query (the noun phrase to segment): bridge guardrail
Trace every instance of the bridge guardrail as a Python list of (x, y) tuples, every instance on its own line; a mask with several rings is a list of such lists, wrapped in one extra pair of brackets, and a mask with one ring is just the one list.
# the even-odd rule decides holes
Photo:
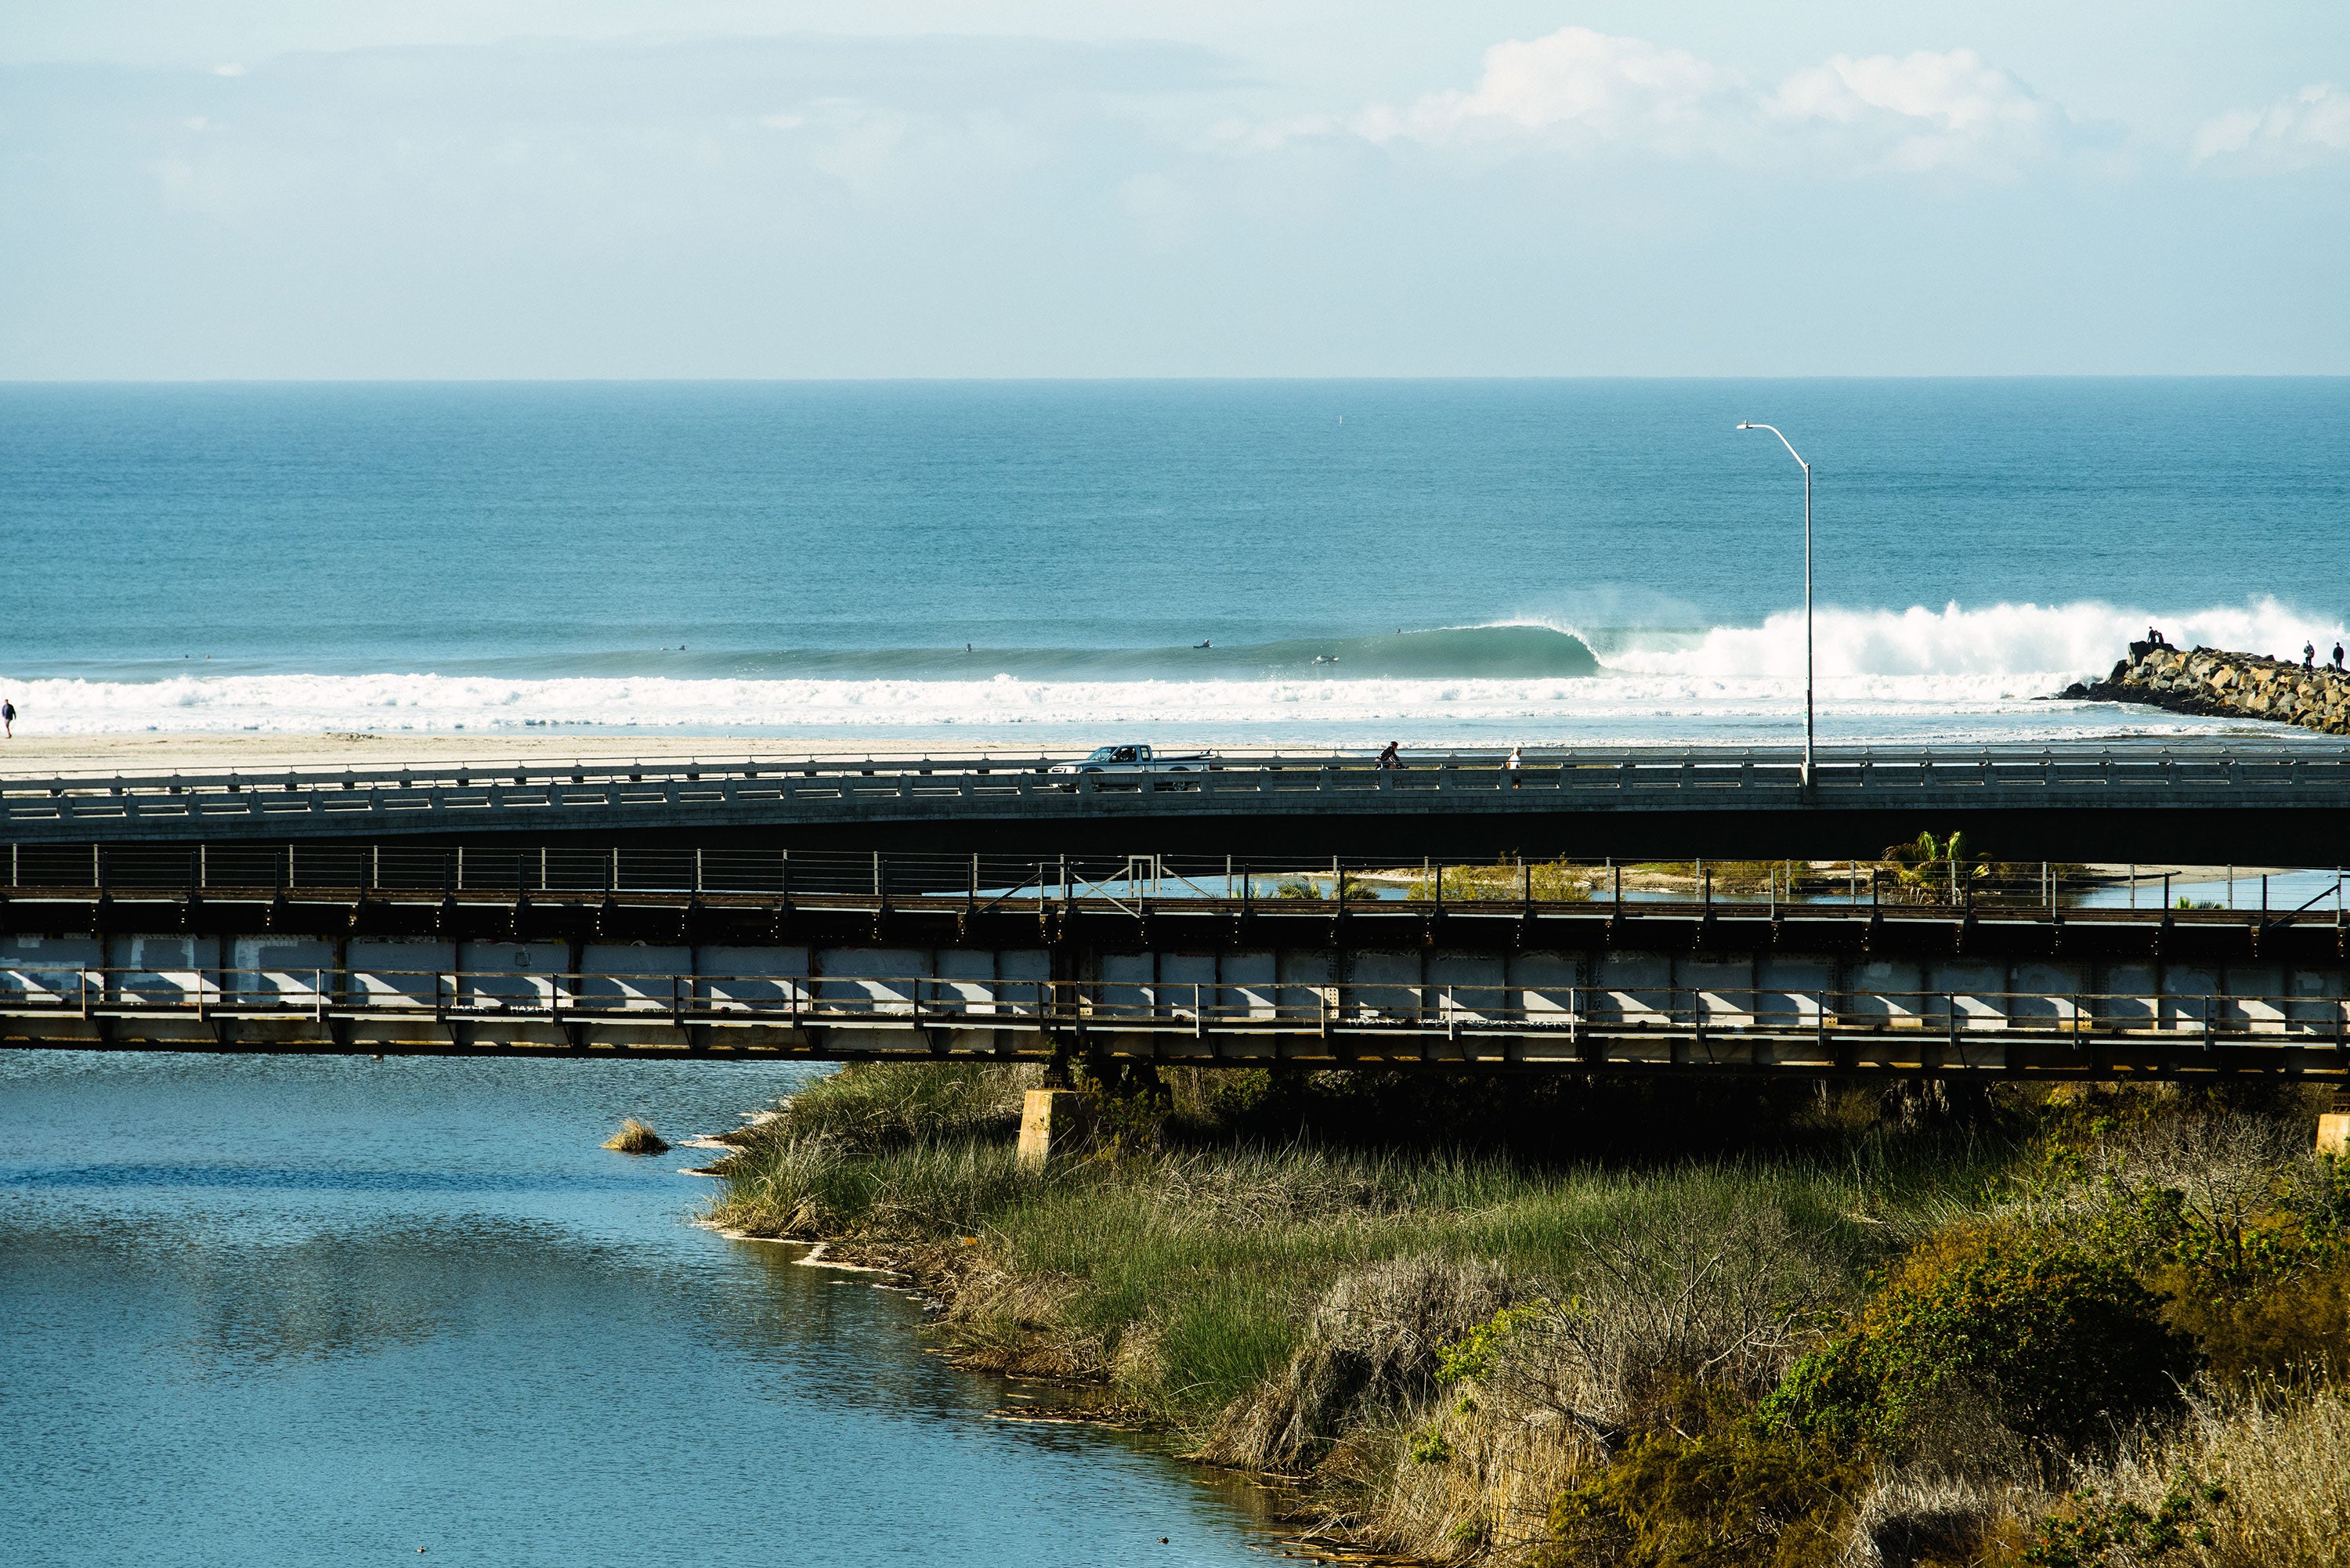
[[(1209, 773), (1140, 776), (1049, 774), (1055, 756), (864, 759), (748, 759), (743, 762), (452, 765), (444, 767), (0, 780), (0, 830), (124, 824), (380, 823), (411, 828), (479, 826), (480, 820), (525, 813), (581, 819), (634, 807), (681, 811), (746, 807), (832, 809), (903, 802), (942, 807), (1150, 794), (1198, 805), (1220, 797), (1476, 794), (1532, 799), (1734, 795), (1756, 802), (1802, 800), (1799, 760), (1792, 753), (1762, 750), (1532, 751), (1515, 770), (1492, 753), (1411, 753), (1400, 769), (1382, 770), (1367, 756), (1230, 755)], [(1985, 799), (2083, 797), (2089, 791), (2147, 799), (2200, 794), (2260, 792), (2288, 800), (2350, 797), (2350, 750), (2164, 746), (2158, 748), (1828, 752), (1819, 761), (1811, 799), (1823, 805), (1943, 791), (1983, 791)]]

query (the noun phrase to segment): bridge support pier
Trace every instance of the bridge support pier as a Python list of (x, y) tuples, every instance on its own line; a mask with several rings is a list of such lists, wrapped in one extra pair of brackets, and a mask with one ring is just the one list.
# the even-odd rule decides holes
[(1023, 1119), (1016, 1152), (1018, 1165), (1032, 1169), (1043, 1169), (1055, 1155), (1062, 1153), (1083, 1134), (1084, 1103), (1078, 1092), (1065, 1088), (1039, 1088), (1025, 1092)]

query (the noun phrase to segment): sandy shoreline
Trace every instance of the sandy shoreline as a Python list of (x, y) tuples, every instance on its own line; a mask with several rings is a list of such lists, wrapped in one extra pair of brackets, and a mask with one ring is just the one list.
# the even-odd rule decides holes
[(983, 750), (1008, 756), (1035, 754), (1036, 739), (974, 731), (948, 744), (903, 742), (875, 744), (845, 737), (610, 735), (569, 733), (541, 736), (443, 732), (186, 733), (151, 732), (69, 735), (19, 734), (0, 744), (0, 776), (35, 777), (97, 773), (135, 774), (450, 765), (468, 763), (549, 764), (579, 761), (704, 759), (715, 763), (755, 757), (960, 755)]

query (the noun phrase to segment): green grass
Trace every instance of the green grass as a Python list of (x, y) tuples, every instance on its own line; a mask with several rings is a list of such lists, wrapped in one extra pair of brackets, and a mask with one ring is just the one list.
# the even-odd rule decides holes
[(933, 1143), (942, 1139), (1007, 1137), (1017, 1132), (1024, 1091), (1039, 1082), (1038, 1069), (972, 1063), (879, 1064), (857, 1064), (822, 1077), (787, 1102), (779, 1119), (747, 1133), (730, 1135), (730, 1141), (750, 1144), (778, 1136), (824, 1139), (847, 1149), (872, 1151), (909, 1143)]
[[(729, 1229), (919, 1247), (977, 1243), (987, 1268), (1013, 1280), (1050, 1282), (1041, 1319), (1032, 1292), (1015, 1308), (977, 1303), (950, 1311), (949, 1332), (967, 1343), (1001, 1345), (1024, 1334), (1060, 1342), (1062, 1362), (1089, 1366), (1126, 1399), (1191, 1432), (1263, 1381), (1295, 1353), (1315, 1304), (1342, 1278), (1388, 1259), (1487, 1261), (1551, 1293), (1569, 1294), (1587, 1248), (1639, 1216), (1776, 1209), (1805, 1249), (1851, 1281), (1980, 1193), (2006, 1156), (2002, 1143), (1959, 1136), (1849, 1138), (1835, 1148), (1657, 1165), (1530, 1164), (1503, 1152), (1339, 1148), (1243, 1141), (1172, 1144), (1144, 1153), (1077, 1158), (1036, 1174), (1014, 1164), (999, 1069), (910, 1067), (888, 1072), (936, 1076), (927, 1086), (846, 1072), (805, 1094), (735, 1157), (711, 1217)], [(913, 1133), (926, 1106), (971, 1133), (926, 1138)]]
[[(1705, 1458), (1685, 1418), (1713, 1410), (1722, 1435), (1759, 1434), (1796, 1357), (1883, 1314), (1898, 1272), (1986, 1222), (2086, 1251), (2143, 1274), (2206, 1363), (2189, 1422), (2160, 1421), (2074, 1453), (2033, 1449), (1970, 1384), (1826, 1478), (1798, 1479), (1790, 1504), (1852, 1519), (1872, 1539), (1971, 1541), (1952, 1561), (2012, 1563), (2034, 1531), (2052, 1539), (2160, 1504), (2181, 1475), (2222, 1488), (2209, 1564), (2299, 1560), (2350, 1528), (2350, 1489), (2338, 1485), (2342, 1398), (2318, 1386), (2342, 1361), (2341, 1304), (2350, 1289), (2350, 1182), (2307, 1149), (2319, 1096), (2298, 1085), (2042, 1091), (1711, 1082), (1199, 1070), (1077, 1076), (1096, 1113), (1094, 1137), (1043, 1171), (1019, 1166), (1013, 1142), (1030, 1069), (928, 1064), (852, 1068), (820, 1082), (740, 1140), (712, 1218), (752, 1232), (839, 1240), (921, 1275), (949, 1345), (973, 1366), (1091, 1383), (1184, 1437), (1202, 1460), (1293, 1477), (1329, 1515), (1326, 1534), (1417, 1560), (1523, 1568), (1555, 1558), (1558, 1499), (1636, 1493), (1667, 1536), (1694, 1539), (1757, 1523), (1737, 1467), (1690, 1469), (1703, 1493), (1661, 1502), (1628, 1455)], [(2225, 1403), (2263, 1376), (2314, 1391), (2264, 1413)]]

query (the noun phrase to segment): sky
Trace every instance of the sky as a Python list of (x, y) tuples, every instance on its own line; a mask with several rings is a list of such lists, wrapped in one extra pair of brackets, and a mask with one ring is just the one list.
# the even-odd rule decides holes
[(2350, 374), (2350, 5), (2310, 3), (1808, 0), (1804, 5), (1494, 0), (11, 0), (0, 12), (0, 379), (2237, 374)]

